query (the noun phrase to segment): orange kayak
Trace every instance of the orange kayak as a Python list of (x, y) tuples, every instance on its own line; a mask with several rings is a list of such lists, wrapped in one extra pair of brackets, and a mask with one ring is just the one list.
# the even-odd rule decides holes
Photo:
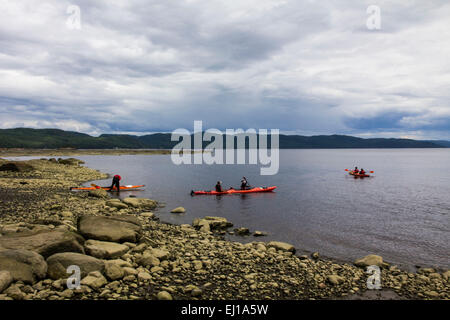
[(225, 191), (221, 192), (218, 192), (214, 190), (210, 191), (191, 191), (191, 195), (217, 195), (238, 194), (255, 193), (266, 192), (270, 192), (277, 188), (276, 186), (271, 186), (273, 187), (257, 187), (249, 189), (244, 190), (236, 189), (229, 189)]
[[(109, 187), (99, 187), (101, 188), (93, 187), (71, 187), (70, 190), (90, 190), (101, 189), (109, 191), (113, 191), (117, 191), (117, 189), (115, 187), (111, 190), (111, 188)], [(120, 190), (133, 190), (145, 187), (145, 185), (126, 185), (124, 186), (120, 186)]]
[(370, 175), (366, 174), (355, 173), (354, 171), (349, 171), (349, 174), (355, 177), (355, 178), (358, 177), (362, 177), (360, 178), (366, 177), (370, 177)]

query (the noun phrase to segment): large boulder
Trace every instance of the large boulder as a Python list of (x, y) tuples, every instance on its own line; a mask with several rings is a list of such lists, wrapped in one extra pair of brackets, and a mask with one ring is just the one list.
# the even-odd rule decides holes
[(6, 270), (2, 270), (1, 272), (0, 270), (0, 294), (6, 289), (7, 289), (12, 282), (13, 282), (13, 278), (10, 272)]
[(48, 276), (53, 279), (62, 279), (66, 278), (70, 276), (67, 272), (67, 268), (72, 265), (80, 266), (81, 276), (82, 278), (86, 277), (90, 272), (96, 271), (103, 272), (105, 267), (105, 265), (103, 261), (94, 257), (88, 256), (83, 254), (66, 252), (68, 253), (60, 253), (53, 255), (47, 259), (48, 269)]
[(22, 281), (26, 283), (33, 284), (38, 280), (44, 278), (47, 272), (47, 264), (42, 256), (35, 252), (21, 249), (0, 249), (0, 270), (9, 272), (14, 281)]
[(23, 249), (36, 252), (43, 256), (46, 258), (56, 253), (63, 252), (75, 252), (84, 253), (83, 245), (84, 239), (79, 235), (75, 233), (61, 230), (43, 230), (45, 231), (33, 232), (21, 232), (0, 237), (0, 247), (8, 249)]
[(141, 227), (139, 220), (133, 216), (119, 215), (114, 217), (94, 216), (84, 216), (79, 219), (78, 226), (78, 230), (85, 238), (103, 241), (117, 242), (121, 243), (126, 242), (136, 242), (140, 239)]
[(0, 166), (0, 171), (22, 172), (25, 172), (34, 170), (34, 167), (26, 163), (22, 162), (10, 162)]
[(138, 208), (153, 209), (157, 207), (157, 202), (154, 200), (143, 198), (133, 198), (129, 197), (131, 198), (126, 198), (121, 201), (131, 207)]
[(234, 225), (225, 218), (221, 217), (209, 216), (207, 216), (203, 218), (198, 218), (194, 219), (193, 224), (192, 222), (193, 227), (199, 229), (205, 226), (206, 224), (209, 225), (209, 229), (213, 230), (217, 230), (226, 229), (233, 226)]
[(272, 247), (278, 250), (287, 251), (295, 253), (295, 247), (292, 245), (288, 243), (276, 241), (270, 241), (267, 245), (268, 247)]
[(364, 268), (373, 265), (375, 265), (379, 267), (383, 267), (385, 265), (382, 257), (377, 255), (372, 254), (356, 260), (354, 263), (356, 266)]
[(184, 207), (178, 207), (173, 209), (172, 208), (171, 213), (185, 213), (186, 211)]
[(123, 244), (119, 244), (114, 242), (110, 242), (94, 240), (88, 240), (85, 244), (86, 253), (97, 258), (102, 259), (114, 259), (120, 257), (129, 251), (129, 247)]

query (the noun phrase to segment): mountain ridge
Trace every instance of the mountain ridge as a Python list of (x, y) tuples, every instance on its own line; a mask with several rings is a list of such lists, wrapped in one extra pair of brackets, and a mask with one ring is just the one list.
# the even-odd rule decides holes
[[(123, 134), (103, 134), (97, 137), (82, 133), (71, 131), (66, 131), (59, 129), (47, 129), (15, 128), (13, 129), (0, 129), (0, 148), (56, 149), (61, 148), (90, 149), (112, 149), (116, 148), (129, 149), (170, 149), (180, 142), (176, 141), (171, 141), (171, 133), (158, 133), (143, 135), (142, 136)], [(420, 140), (389, 138), (362, 138), (345, 135), (319, 135), (313, 136), (291, 135), (280, 134), (279, 141), (279, 145), (280, 149), (316, 149), (320, 148), (327, 149), (352, 148), (446, 148), (450, 147), (450, 141), (440, 140)], [(203, 142), (203, 148), (210, 143), (211, 142)], [(270, 136), (268, 144), (270, 148)]]

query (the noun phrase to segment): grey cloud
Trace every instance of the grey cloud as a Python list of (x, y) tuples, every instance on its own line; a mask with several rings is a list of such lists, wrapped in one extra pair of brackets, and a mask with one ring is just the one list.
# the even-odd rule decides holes
[[(372, 1), (285, 1), (281, 0), (205, 1), (80, 1), (67, 2), (46, 0), (37, 4), (33, 1), (9, 2), (4, 7), (5, 16), (0, 22), (0, 111), (4, 116), (0, 122), (0, 127), (20, 126), (68, 126), (88, 133), (170, 131), (175, 128), (192, 126), (193, 120), (203, 120), (208, 127), (226, 128), (247, 127), (276, 128), (291, 132), (366, 134), (370, 133), (396, 132), (400, 135), (410, 132), (431, 132), (440, 137), (449, 136), (448, 119), (450, 111), (448, 89), (444, 82), (448, 80), (450, 41), (445, 35), (450, 8), (446, 1), (408, 2), (378, 1), (382, 15), (382, 30), (374, 32), (365, 29), (366, 9)], [(81, 7), (82, 30), (70, 30), (65, 27), (68, 4), (77, 4)]]

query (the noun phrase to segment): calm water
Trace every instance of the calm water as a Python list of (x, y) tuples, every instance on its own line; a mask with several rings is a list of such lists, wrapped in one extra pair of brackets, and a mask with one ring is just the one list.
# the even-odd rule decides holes
[[(270, 235), (263, 240), (275, 239), (288, 242), (308, 252), (319, 251), (322, 255), (342, 260), (351, 260), (372, 253), (382, 255), (386, 261), (409, 267), (416, 265), (449, 268), (450, 212), (450, 149), (390, 149), (364, 150), (344, 149), (340, 150), (280, 150), (280, 172), (273, 176), (260, 176), (258, 165), (173, 165), (169, 156), (90, 156), (78, 157), (86, 161), (87, 166), (112, 174), (119, 173), (123, 178), (123, 184), (147, 184), (145, 191), (122, 193), (121, 198), (131, 194), (163, 201), (168, 205), (156, 212), (161, 220), (176, 223), (191, 223), (194, 218), (211, 215), (227, 217), (237, 227), (243, 226), (255, 230), (267, 231)], [(253, 186), (279, 186), (274, 193), (262, 194), (215, 196), (190, 196), (190, 190), (212, 190), (217, 180), (222, 180), (224, 187), (239, 187), (239, 181), (244, 174)], [(354, 179), (343, 170), (356, 165), (375, 172), (374, 177), (363, 179)], [(188, 211), (182, 215), (175, 215), (168, 212), (176, 206), (184, 206)], [(107, 185), (110, 181), (100, 181), (101, 185)], [(253, 241), (254, 237), (249, 237), (246, 241)]]

